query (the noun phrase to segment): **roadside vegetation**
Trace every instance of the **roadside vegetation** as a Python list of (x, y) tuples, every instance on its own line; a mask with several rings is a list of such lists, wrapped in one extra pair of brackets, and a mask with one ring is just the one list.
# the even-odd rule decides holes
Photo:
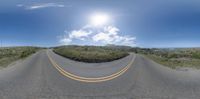
[(149, 58), (158, 63), (171, 68), (174, 69), (185, 67), (192, 68), (200, 69), (200, 48), (141, 48), (137, 47), (121, 46), (112, 45), (100, 46), (78, 46), (73, 45), (69, 46), (63, 46), (54, 48), (54, 52), (62, 56), (75, 60), (79, 61), (95, 63), (96, 62), (105, 62), (114, 60), (119, 59), (128, 55), (129, 52), (132, 52), (143, 55)]
[(16, 60), (24, 58), (34, 53), (38, 50), (40, 49), (36, 47), (6, 47), (4, 48), (0, 48), (0, 67), (4, 67), (8, 66), (11, 62), (16, 61)]
[(74, 60), (83, 62), (94, 63), (107, 62), (119, 59), (124, 57), (128, 55), (129, 55), (127, 51), (123, 51), (119, 49), (106, 46), (75, 46), (71, 45), (73, 46), (63, 46), (54, 48), (54, 50), (53, 51), (58, 54), (67, 58)]
[[(129, 55), (129, 52), (133, 52), (139, 54), (141, 54), (149, 58), (158, 63), (171, 68), (173, 69), (185, 67), (194, 68), (200, 69), (200, 48), (141, 48), (137, 47), (121, 46), (112, 45), (100, 46), (85, 46), (67, 45), (69, 46), (64, 46), (54, 47), (53, 50), (56, 53), (64, 57), (74, 60), (83, 62), (94, 63), (107, 62), (119, 59)], [(6, 48), (0, 48), (0, 68), (8, 66), (10, 63), (19, 59), (22, 59), (34, 53), (41, 48), (33, 47), (8, 47)]]
[(182, 48), (166, 49), (138, 49), (140, 48), (136, 49), (135, 48), (135, 52), (142, 54), (148, 57), (156, 62), (161, 64), (165, 66), (167, 66), (173, 69), (181, 68), (182, 67), (186, 67), (200, 69), (200, 48)]

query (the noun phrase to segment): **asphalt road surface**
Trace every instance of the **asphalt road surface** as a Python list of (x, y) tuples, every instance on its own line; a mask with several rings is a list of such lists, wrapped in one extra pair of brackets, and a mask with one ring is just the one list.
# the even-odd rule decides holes
[(176, 71), (160, 65), (142, 56), (133, 54), (122, 59), (116, 61), (98, 64), (92, 64), (77, 62), (67, 59), (55, 54), (50, 50), (43, 50), (29, 57), (21, 62), (15, 64), (7, 68), (0, 70), (0, 99), (200, 99), (200, 71)]

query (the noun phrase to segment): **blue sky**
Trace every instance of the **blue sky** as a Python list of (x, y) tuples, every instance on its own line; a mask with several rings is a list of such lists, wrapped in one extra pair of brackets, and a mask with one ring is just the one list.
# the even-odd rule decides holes
[[(144, 47), (200, 47), (200, 2), (196, 0), (169, 0), (167, 1), (159, 0), (93, 0), (0, 0), (0, 39), (3, 43), (4, 46), (21, 46), (25, 45), (44, 46), (55, 46), (64, 44), (66, 45), (70, 44), (89, 45), (97, 45), (114, 44), (135, 46)], [(90, 21), (90, 16), (98, 13), (105, 14), (109, 16), (109, 23), (105, 24), (104, 26), (98, 27), (91, 26)]]

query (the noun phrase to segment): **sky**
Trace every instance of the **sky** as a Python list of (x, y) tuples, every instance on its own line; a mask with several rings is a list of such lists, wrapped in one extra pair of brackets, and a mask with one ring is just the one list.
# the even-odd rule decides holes
[[(79, 45), (102, 45), (111, 44), (141, 47), (148, 47), (152, 48), (155, 47), (159, 48), (170, 47), (200, 47), (200, 1), (196, 0), (0, 0), (0, 40), (2, 46), (42, 46), (47, 47), (51, 46), (68, 45), (74, 44)], [(97, 25), (93, 22), (100, 23)]]

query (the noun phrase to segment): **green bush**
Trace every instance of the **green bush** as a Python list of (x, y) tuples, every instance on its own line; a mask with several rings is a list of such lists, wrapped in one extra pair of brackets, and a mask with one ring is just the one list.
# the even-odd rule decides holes
[(192, 57), (198, 59), (200, 59), (200, 52), (196, 53), (198, 52), (194, 53), (192, 53)]
[(26, 50), (22, 52), (20, 56), (22, 58), (26, 57), (36, 52), (35, 50)]
[(8, 48), (0, 48), (0, 66), (6, 66), (10, 63), (18, 59), (27, 57), (28, 56), (34, 53), (38, 50), (40, 49), (36, 47), (8, 47), (10, 48), (6, 47)]
[(145, 55), (152, 59), (153, 60), (159, 63), (174, 69), (178, 67), (190, 67), (200, 69), (200, 49), (196, 48), (197, 49), (193, 48), (189, 49), (185, 48), (180, 48), (182, 49), (176, 49), (172, 50), (162, 49), (152, 50), (153, 51), (150, 51), (154, 53), (145, 52), (149, 54), (143, 54)]
[(55, 48), (54, 49), (53, 51), (58, 54), (65, 57), (78, 61), (93, 63), (106, 62), (116, 60), (124, 57), (128, 55), (128, 52), (125, 52), (123, 51), (110, 49), (106, 47), (92, 46), (64, 46)]

